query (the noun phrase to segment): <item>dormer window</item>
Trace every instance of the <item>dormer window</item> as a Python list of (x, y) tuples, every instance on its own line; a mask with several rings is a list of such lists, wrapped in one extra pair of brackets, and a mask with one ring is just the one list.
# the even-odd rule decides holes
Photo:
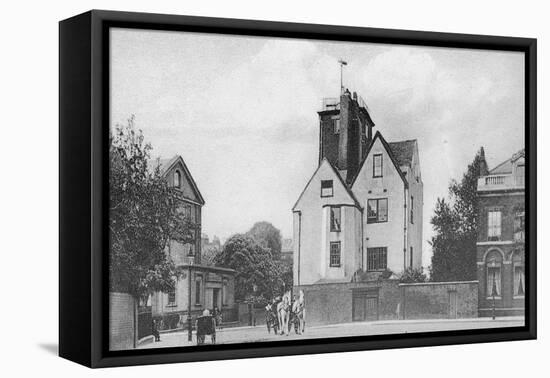
[(176, 170), (174, 173), (174, 187), (179, 188), (181, 188), (181, 175), (180, 171)]

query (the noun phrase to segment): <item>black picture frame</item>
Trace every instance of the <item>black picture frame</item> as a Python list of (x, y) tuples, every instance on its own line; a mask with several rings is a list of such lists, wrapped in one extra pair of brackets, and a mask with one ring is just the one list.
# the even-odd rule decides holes
[[(90, 367), (102, 367), (243, 358), (427, 346), (534, 339), (537, 333), (536, 300), (536, 68), (537, 61), (536, 39), (320, 25), (214, 18), (92, 10), (59, 23), (59, 136), (60, 172), (59, 213), (59, 356)], [(309, 39), (497, 50), (525, 52), (525, 123), (527, 172), (526, 183), (527, 231), (525, 321), (524, 327), (334, 338), (193, 347), (118, 351), (108, 351), (108, 276), (108, 248), (106, 227), (107, 219), (108, 173), (109, 75), (109, 50), (108, 29), (115, 27)]]

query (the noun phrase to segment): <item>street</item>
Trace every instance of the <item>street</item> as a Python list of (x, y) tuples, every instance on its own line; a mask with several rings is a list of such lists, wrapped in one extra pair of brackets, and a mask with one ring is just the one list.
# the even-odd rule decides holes
[[(288, 336), (268, 334), (266, 326), (246, 327), (236, 327), (217, 330), (216, 339), (217, 344), (233, 343), (260, 342), (284, 340), (339, 337), (348, 336), (363, 336), (386, 334), (472, 329), (510, 327), (524, 326), (524, 317), (504, 317), (494, 320), (487, 318), (459, 319), (448, 320), (444, 319), (362, 322), (308, 327), (303, 335), (296, 335), (293, 330)], [(155, 348), (185, 346), (196, 345), (196, 338), (194, 333), (192, 343), (188, 342), (188, 335), (186, 331), (161, 334), (161, 342), (149, 342), (141, 345), (137, 348)], [(206, 336), (206, 344), (210, 344), (210, 337)]]

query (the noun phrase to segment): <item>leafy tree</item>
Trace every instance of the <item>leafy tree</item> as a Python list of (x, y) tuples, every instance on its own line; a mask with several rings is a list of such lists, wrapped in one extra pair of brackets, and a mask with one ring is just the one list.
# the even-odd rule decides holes
[(109, 234), (110, 246), (109, 279), (110, 290), (132, 294), (136, 303), (155, 292), (173, 290), (175, 281), (180, 275), (171, 259), (166, 252), (167, 243), (171, 240), (177, 241), (183, 244), (193, 242), (195, 235), (195, 226), (187, 216), (181, 211), (180, 200), (176, 191), (168, 186), (162, 175), (158, 166), (151, 170), (147, 163), (150, 157), (151, 145), (145, 142), (141, 130), (135, 131), (133, 115), (125, 126), (117, 125), (110, 136), (110, 166), (109, 183), (110, 187), (109, 210)]
[(416, 269), (414, 268), (409, 267), (403, 271), (399, 276), (398, 278), (400, 283), (417, 283), (426, 282), (427, 278), (424, 272), (422, 267)]
[(269, 249), (262, 246), (248, 235), (237, 234), (230, 237), (224, 245), (222, 250), (215, 258), (216, 265), (231, 268), (236, 270), (235, 285), (235, 296), (237, 300), (263, 301), (279, 294), (283, 284), (280, 267), (274, 260)]
[(430, 242), (433, 251), (432, 262), (430, 269), (430, 277), (432, 281), (472, 280), (476, 278), (476, 242), (479, 223), (479, 214), (477, 194), (477, 181), (479, 176), (484, 173), (486, 165), (482, 148), (476, 155), (472, 163), (468, 167), (460, 182), (452, 180), (449, 186), (449, 201), (439, 198), (437, 200), (435, 211), (431, 221), (435, 231), (435, 235)]
[(268, 248), (275, 259), (279, 259), (280, 257), (282, 246), (282, 240), (280, 230), (278, 229), (270, 223), (265, 221), (255, 223), (246, 235), (251, 237), (259, 244), (264, 248)]

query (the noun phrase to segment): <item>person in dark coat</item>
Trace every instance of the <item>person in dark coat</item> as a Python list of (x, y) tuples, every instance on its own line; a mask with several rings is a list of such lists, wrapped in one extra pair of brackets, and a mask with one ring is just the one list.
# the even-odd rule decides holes
[(160, 340), (160, 333), (158, 329), (158, 325), (157, 320), (153, 320), (152, 325), (152, 333), (155, 339), (155, 342), (159, 342)]

